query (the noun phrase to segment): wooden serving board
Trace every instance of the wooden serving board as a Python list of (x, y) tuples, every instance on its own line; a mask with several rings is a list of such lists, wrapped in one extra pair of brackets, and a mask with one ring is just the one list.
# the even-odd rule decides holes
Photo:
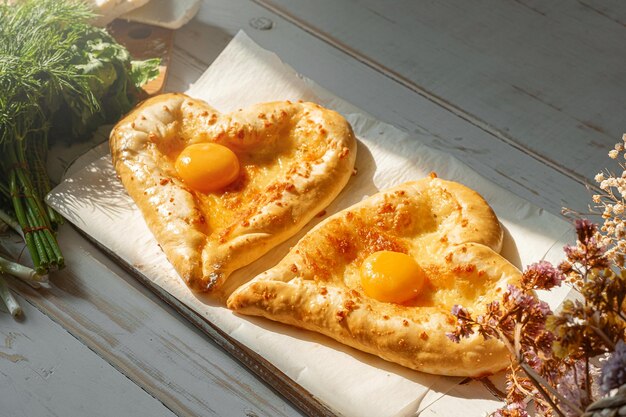
[(159, 67), (160, 73), (158, 77), (144, 85), (142, 89), (149, 95), (159, 94), (163, 89), (166, 82), (171, 53), (173, 42), (174, 31), (173, 30), (151, 25), (117, 19), (107, 26), (108, 31), (113, 35), (118, 42), (127, 48), (134, 60), (143, 60), (153, 58), (160, 58), (161, 62)]
[[(346, 347), (325, 337), (260, 319), (236, 316), (223, 306), (188, 290), (182, 283), (149, 232), (140, 213), (117, 179), (109, 158), (106, 153), (83, 169), (77, 169), (49, 195), (48, 202), (59, 211), (148, 287), (173, 306), (220, 345), (310, 415), (342, 414), (348, 416), (372, 415), (387, 416), (408, 415), (424, 409), (442, 396), (456, 381), (418, 373)], [(503, 255), (517, 266), (527, 265), (545, 256), (569, 227), (567, 223), (519, 198), (483, 178), (450, 156), (428, 148), (416, 138), (378, 121), (359, 114), (359, 110), (306, 80), (287, 67), (273, 54), (260, 48), (243, 34), (239, 34), (202, 77), (195, 82), (188, 94), (206, 100), (224, 112), (264, 101), (294, 99), (313, 100), (346, 114), (360, 140), (357, 161), (358, 174), (346, 189), (326, 210), (330, 214), (360, 201), (363, 196), (436, 171), (442, 178), (460, 181), (480, 192), (495, 209), (507, 230)], [(236, 272), (238, 278), (250, 278), (274, 265), (305, 231), (279, 246), (258, 261)], [(560, 303), (564, 294), (553, 293), (549, 303), (554, 307)]]

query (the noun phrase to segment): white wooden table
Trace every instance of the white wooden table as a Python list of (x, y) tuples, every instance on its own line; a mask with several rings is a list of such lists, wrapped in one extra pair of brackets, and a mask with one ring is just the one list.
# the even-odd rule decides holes
[[(432, 0), (386, 2), (378, 0), (206, 0), (195, 20), (176, 32), (167, 90), (184, 91), (207, 67), (240, 28), (262, 46), (273, 51), (300, 72), (379, 119), (411, 132), (431, 146), (453, 154), (484, 176), (546, 210), (558, 214), (563, 206), (584, 211), (591, 200), (585, 184), (593, 184), (593, 175), (609, 164), (606, 154), (626, 129), (626, 96), (626, 3), (618, 1), (566, 0), (502, 0), (498, 1)], [(302, 413), (236, 361), (74, 231), (66, 225), (59, 236), (69, 266), (55, 275), (51, 290), (39, 291), (13, 284), (26, 316), (20, 322), (0, 313), (0, 416), (20, 417), (55, 416), (294, 416)], [(464, 399), (460, 386), (458, 400), (464, 415), (476, 400)], [(439, 416), (436, 404), (422, 415)]]

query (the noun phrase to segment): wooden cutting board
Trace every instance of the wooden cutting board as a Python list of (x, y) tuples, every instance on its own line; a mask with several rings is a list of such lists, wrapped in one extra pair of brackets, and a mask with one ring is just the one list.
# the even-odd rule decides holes
[(158, 77), (143, 86), (143, 90), (149, 95), (161, 93), (165, 85), (173, 42), (174, 31), (170, 29), (134, 22), (117, 19), (107, 26), (108, 31), (114, 36), (117, 41), (128, 49), (135, 60), (142, 60), (157, 57), (161, 59), (161, 63), (159, 67), (160, 73)]

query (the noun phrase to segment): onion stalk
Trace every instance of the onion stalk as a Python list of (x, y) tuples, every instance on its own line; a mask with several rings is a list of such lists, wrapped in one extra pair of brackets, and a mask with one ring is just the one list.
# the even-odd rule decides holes
[(20, 316), (23, 312), (21, 307), (15, 298), (10, 291), (6, 282), (4, 278), (0, 274), (0, 298), (6, 306), (10, 314), (14, 317)]
[(48, 282), (48, 276), (40, 274), (36, 270), (12, 261), (1, 256), (0, 257), (0, 274), (6, 274), (11, 275), (21, 280), (35, 288), (39, 288), (41, 283), (45, 283)]
[(0, 222), (5, 224), (14, 231), (25, 241), (25, 237), (21, 228), (19, 224), (12, 216), (2, 209), (0, 207)]

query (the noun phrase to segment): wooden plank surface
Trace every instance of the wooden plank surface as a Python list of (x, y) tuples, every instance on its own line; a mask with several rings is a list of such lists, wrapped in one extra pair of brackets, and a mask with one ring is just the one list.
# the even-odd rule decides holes
[(17, 321), (7, 314), (0, 314), (0, 415), (7, 417), (34, 417), (38, 416), (61, 417), (81, 417), (87, 415), (94, 417), (113, 417), (130, 415), (138, 417), (175, 417), (174, 413), (119, 372), (103, 359), (73, 337), (60, 326), (25, 300), (17, 296), (24, 311), (24, 318)]
[[(502, 177), (515, 192), (551, 211), (558, 211), (560, 206), (585, 209), (590, 196), (568, 180), (584, 184), (606, 165), (616, 166), (605, 154), (622, 136), (621, 115), (626, 107), (626, 74), (620, 60), (626, 29), (611, 13), (625, 8), (616, 4), (602, 13), (578, 1), (532, 2), (527, 1), (467, 2), (460, 0), (379, 2), (372, 0), (335, 2), (330, 0), (316, 2), (276, 0), (256, 0), (260, 4), (403, 87), (436, 105), (437, 110), (425, 111), (394, 95), (389, 99), (377, 89), (382, 83), (365, 83), (357, 76), (361, 90), (376, 89), (365, 109), (380, 118), (410, 130), (417, 128), (434, 137), (433, 144), (444, 147), (491, 179)], [(440, 127), (452, 118), (433, 117), (438, 111), (447, 110), (466, 122), (470, 129), (451, 132)], [(362, 102), (355, 93), (346, 99), (358, 105)], [(338, 88), (346, 81), (340, 71), (336, 76)], [(539, 162), (545, 169), (536, 172), (530, 159)], [(397, 120), (393, 112), (408, 120)], [(319, 65), (329, 65), (322, 58)]]
[[(344, 51), (329, 44), (323, 39), (305, 31), (301, 27), (263, 7), (244, 0), (226, 2), (218, 1), (206, 1), (200, 15), (176, 35), (172, 66), (178, 70), (173, 70), (167, 88), (174, 90), (184, 90), (201, 74), (204, 62), (195, 57), (210, 56), (216, 49), (221, 50), (235, 32), (242, 28), (260, 45), (275, 52), (287, 63), (322, 86), (381, 120), (399, 127), (415, 135), (430, 146), (452, 154), (484, 176), (539, 206), (556, 214), (560, 213), (562, 206), (581, 210), (586, 209), (590, 194), (576, 181), (530, 156), (525, 152), (500, 141), (488, 133), (352, 57)], [(254, 23), (259, 19), (270, 19), (271, 29), (257, 30)], [(212, 42), (200, 42), (209, 38)]]
[[(164, 406), (178, 416), (293, 416), (299, 414), (292, 406), (251, 374), (184, 319), (158, 299), (73, 230), (68, 224), (58, 234), (68, 267), (51, 275), (51, 288), (36, 290), (16, 282), (12, 285), (28, 302), (67, 330), (59, 334), (47, 334), (50, 345), (75, 343), (77, 339), (115, 368), (142, 389), (159, 400)], [(112, 397), (118, 388), (110, 378), (101, 384), (103, 398)], [(91, 410), (99, 394), (95, 392), (78, 401), (83, 410)], [(40, 327), (30, 327), (26, 320), (20, 327), (27, 338), (39, 337)], [(35, 392), (39, 396), (38, 400), (56, 410), (53, 400)], [(89, 387), (88, 375), (77, 375), (77, 385), (84, 383)], [(16, 243), (10, 248), (17, 257), (22, 249), (22, 244)], [(103, 416), (133, 415), (124, 413), (109, 413), (105, 408)], [(78, 388), (69, 386), (63, 389), (67, 395)]]
[[(238, 30), (244, 28), (253, 39), (310, 78), (378, 118), (413, 133), (430, 146), (452, 153), (484, 176), (549, 211), (558, 213), (562, 206), (585, 209), (590, 196), (581, 184), (604, 165), (607, 148), (621, 137), (621, 116), (624, 112), (626, 82), (621, 63), (626, 7), (622, 2), (565, 1), (545, 2), (528, 0), (472, 3), (456, 0), (379, 2), (373, 1), (206, 0), (195, 20), (176, 32), (166, 90), (184, 91), (207, 67)], [(70, 267), (53, 277), (53, 289), (37, 292), (23, 286), (16, 287), (26, 302), (27, 321), (20, 323), (2, 315), (0, 325), (5, 342), (0, 370), (7, 385), (29, 392), (9, 397), (0, 394), (0, 404), (17, 416), (73, 415), (97, 415), (94, 410), (102, 408), (102, 415), (127, 415), (135, 404), (149, 415), (292, 416), (300, 412), (252, 375), (67, 226), (60, 235)], [(77, 367), (52, 374), (67, 384), (75, 375), (86, 395), (71, 396), (72, 386), (58, 388), (58, 397), (51, 397), (45, 385), (31, 386), (41, 369), (51, 369), (58, 360), (69, 364), (75, 356)], [(475, 400), (463, 397), (463, 387), (457, 388), (456, 403), (461, 408)], [(435, 403), (427, 415), (447, 415)], [(20, 399), (25, 397), (33, 404), (22, 411)], [(119, 402), (114, 406), (99, 406), (108, 400)]]
[(592, 178), (598, 169), (594, 158), (588, 158), (595, 149), (603, 152), (621, 137), (623, 127), (620, 115), (626, 110), (626, 71), (622, 66), (623, 45), (626, 40), (626, 27), (609, 13), (619, 8), (615, 5), (608, 10), (595, 7), (598, 2), (565, 0), (547, 2), (524, 0), (466, 2), (462, 0), (428, 1), (397, 1), (390, 4), (374, 0), (326, 1), (315, 2), (278, 0), (259, 0), (280, 12), (305, 22), (317, 33), (379, 68), (384, 73), (505, 142), (525, 148), (531, 155), (581, 181)]

